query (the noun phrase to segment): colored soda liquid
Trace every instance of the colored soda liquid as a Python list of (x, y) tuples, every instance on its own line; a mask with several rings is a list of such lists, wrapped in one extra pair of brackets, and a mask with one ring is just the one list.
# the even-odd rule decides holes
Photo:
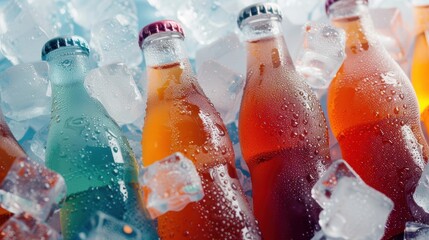
[[(88, 222), (91, 217), (98, 211), (107, 213), (111, 216), (124, 221), (135, 227), (142, 229), (146, 224), (142, 215), (143, 209), (141, 196), (138, 194), (139, 188), (139, 184), (120, 183), (122, 184), (109, 184), (108, 186), (96, 187), (92, 189), (74, 194), (68, 196), (66, 201), (61, 208), (61, 221), (66, 223), (63, 234), (69, 237), (72, 233), (69, 231), (79, 225), (82, 231), (84, 224)], [(106, 200), (111, 204), (103, 204)], [(157, 238), (148, 238), (152, 240)], [(125, 202), (124, 199), (128, 199)]]
[(296, 72), (282, 36), (278, 36), (247, 42), (248, 59), (247, 78), (239, 118), (239, 134), (242, 152), (243, 156), (249, 167), (253, 186), (253, 197), (255, 216), (258, 220), (264, 239), (311, 239), (317, 227), (318, 215), (321, 209), (311, 196), (311, 189), (323, 172), (326, 166), (330, 164), (328, 137), (326, 121), (317, 98), (305, 83), (303, 77)]
[(426, 127), (426, 131), (429, 131), (429, 118), (428, 114), (429, 110), (429, 86), (428, 82), (429, 70), (429, 42), (425, 33), (425, 31), (429, 31), (429, 5), (424, 6), (418, 6), (414, 7), (414, 12), (416, 20), (417, 28), (417, 35), (415, 39), (414, 45), (413, 60), (411, 70), (411, 77), (412, 83), (418, 99), (420, 108), (420, 112), (422, 115), (422, 120)]
[(193, 161), (201, 178), (205, 196), (202, 200), (188, 204), (184, 209), (178, 212), (170, 211), (158, 218), (158, 233), (162, 239), (260, 239), (258, 227), (239, 183), (234, 165), (234, 155), (232, 145), (225, 127), (218, 113), (202, 91), (193, 75), (190, 64), (185, 59), (183, 62), (151, 67), (147, 68), (149, 81), (147, 112), (143, 132), (142, 146), (143, 150), (143, 161), (146, 166), (171, 154), (178, 151), (183, 153), (186, 157)]
[(365, 15), (361, 17), (342, 18), (333, 20), (334, 25), (343, 28), (347, 33), (346, 51), (347, 57), (345, 61), (330, 86), (328, 96), (328, 109), (332, 130), (339, 142), (344, 159), (350, 164), (367, 184), (389, 197), (394, 203), (394, 209), (389, 218), (384, 238), (388, 239), (400, 235), (404, 230), (404, 226), (407, 221), (422, 221), (425, 214), (421, 209), (413, 207), (412, 195), (427, 160), (428, 152), (428, 147), (424, 139), (420, 126), (418, 102), (409, 80), (396, 62), (390, 58), (387, 52), (376, 39), (375, 32), (367, 26), (371, 24), (369, 16)]

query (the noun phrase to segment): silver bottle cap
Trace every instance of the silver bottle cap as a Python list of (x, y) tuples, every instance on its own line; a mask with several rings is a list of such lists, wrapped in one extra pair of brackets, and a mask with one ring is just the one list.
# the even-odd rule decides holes
[(282, 19), (282, 14), (280, 10), (278, 5), (274, 3), (258, 3), (249, 6), (241, 10), (238, 16), (237, 23), (239, 28), (243, 27), (242, 26), (242, 23), (247, 19), (251, 17), (262, 15), (272, 15), (278, 18)]
[(88, 46), (88, 44), (85, 39), (79, 36), (63, 36), (61, 37), (57, 37), (50, 40), (43, 45), (41, 56), (42, 60), (46, 60), (46, 58), (47, 54), (63, 47), (75, 47), (79, 49), (83, 52), (89, 55), (90, 50)]

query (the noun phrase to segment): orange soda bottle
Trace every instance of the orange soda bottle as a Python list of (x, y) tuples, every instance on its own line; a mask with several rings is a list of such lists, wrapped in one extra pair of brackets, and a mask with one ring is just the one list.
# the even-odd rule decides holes
[[(1, 138), (0, 145), (0, 184), (6, 176), (9, 170), (13, 164), (16, 159), (22, 157), (27, 157), (24, 151), (18, 143), (9, 128), (0, 109), (0, 140)], [(13, 214), (6, 210), (0, 207), (0, 225), (7, 221)]]
[(407, 221), (422, 221), (426, 214), (412, 201), (412, 196), (428, 157), (428, 146), (424, 139), (420, 124), (418, 102), (410, 81), (398, 64), (393, 60), (378, 39), (369, 12), (366, 0), (327, 0), (326, 8), (333, 25), (344, 29), (346, 33), (346, 59), (329, 87), (328, 98), (328, 112), (332, 130), (338, 141), (344, 158), (362, 178), (367, 184), (389, 197), (394, 203), (394, 208), (389, 218), (386, 229), (385, 238), (393, 238), (400, 237)]
[(260, 239), (260, 233), (255, 219), (238, 180), (234, 163), (234, 152), (229, 136), (220, 116), (203, 92), (194, 75), (185, 51), (183, 30), (179, 24), (173, 21), (164, 20), (150, 24), (143, 28), (140, 34), (139, 43), (143, 50), (147, 67), (148, 81), (148, 99), (142, 139), (143, 162), (145, 166), (149, 165), (170, 155), (175, 152), (181, 152), (194, 163), (202, 181), (205, 196), (202, 200), (188, 204), (184, 209), (178, 212), (170, 211), (158, 218), (158, 232), (161, 239)]
[(429, 75), (429, 41), (428, 37), (429, 25), (429, 1), (425, 4), (414, 5), (414, 12), (416, 27), (416, 36), (414, 45), (413, 60), (411, 70), (411, 78), (413, 86), (416, 92), (419, 103), (420, 108), (421, 120), (425, 123), (426, 131), (429, 132), (429, 83), (428, 79)]
[(305, 82), (304, 78), (296, 71), (288, 51), (282, 32), (281, 22), (282, 17), (277, 5), (270, 3), (262, 3), (249, 6), (241, 11), (238, 18), (238, 24), (247, 42), (247, 78), (244, 90), (239, 117), (239, 135), (242, 153), (244, 159), (249, 167), (252, 183), (254, 209), (263, 237), (267, 239), (309, 239), (313, 237), (317, 224), (320, 208), (311, 196), (311, 189), (330, 162), (327, 124), (320, 105), (316, 96)]

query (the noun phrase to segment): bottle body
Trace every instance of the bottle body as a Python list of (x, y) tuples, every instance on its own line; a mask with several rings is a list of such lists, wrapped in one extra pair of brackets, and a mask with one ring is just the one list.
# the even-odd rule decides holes
[(311, 197), (311, 189), (330, 162), (328, 136), (326, 121), (317, 98), (305, 82), (302, 76), (297, 73), (290, 58), (283, 36), (275, 35), (247, 42), (247, 78), (242, 101), (239, 118), (239, 136), (243, 156), (249, 168), (251, 176), (255, 216), (259, 222), (263, 237), (267, 239), (308, 239), (312, 238), (317, 227), (318, 216), (320, 209), (317, 204)]
[(411, 80), (417, 96), (419, 102), (421, 117), (422, 121), (423, 121), (427, 131), (429, 132), (429, 84), (428, 80), (429, 72), (429, 41), (427, 31), (429, 31), (429, 5), (424, 5), (420, 6), (414, 6), (414, 12), (417, 26), (416, 31), (416, 38), (415, 38), (413, 55), (411, 71)]
[(205, 196), (202, 200), (188, 204), (184, 209), (178, 212), (168, 212), (158, 218), (158, 229), (160, 237), (166, 239), (260, 239), (260, 234), (255, 219), (238, 180), (234, 163), (234, 155), (232, 145), (225, 127), (218, 113), (202, 91), (197, 81), (193, 76), (190, 64), (187, 60), (179, 60), (179, 61), (162, 65), (151, 66), (147, 68), (149, 83), (147, 111), (143, 131), (142, 145), (144, 166), (146, 166), (175, 152), (181, 152), (194, 163), (201, 179)]
[(87, 56), (82, 54), (63, 54), (54, 58), (49, 62), (53, 94), (52, 115), (49, 129), (46, 153), (46, 165), (63, 176), (67, 186), (67, 196), (60, 213), (63, 234), (65, 239), (74, 239), (81, 230), (82, 224), (88, 221), (97, 210), (124, 221), (141, 230), (145, 237), (149, 239), (156, 239), (157, 235), (154, 227), (144, 214), (142, 207), (142, 200), (138, 189), (137, 174), (137, 163), (127, 141), (122, 135), (118, 125), (113, 121), (99, 102), (89, 96), (83, 85), (83, 79), (68, 79), (70, 75), (74, 76), (85, 75), (76, 72), (80, 65), (87, 63)]
[(409, 80), (397, 63), (392, 59), (378, 40), (366, 7), (362, 6), (359, 15), (332, 19), (333, 24), (345, 30), (347, 35), (346, 46), (346, 59), (330, 86), (328, 94), (328, 112), (333, 132), (339, 143), (344, 158), (368, 185), (383, 193), (394, 202), (394, 209), (389, 218), (385, 235), (386, 239), (401, 235), (403, 231), (405, 222), (414, 220), (423, 221), (425, 213), (417, 207), (411, 198), (428, 156), (428, 147), (424, 139), (420, 126), (418, 102)]

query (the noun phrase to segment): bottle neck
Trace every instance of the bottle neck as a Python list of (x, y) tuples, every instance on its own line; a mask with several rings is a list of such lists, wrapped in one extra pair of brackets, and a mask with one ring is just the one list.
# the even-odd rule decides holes
[(144, 40), (143, 47), (143, 52), (147, 68), (148, 67), (153, 67), (165, 65), (169, 65), (177, 63), (188, 63), (187, 55), (184, 44), (183, 38), (180, 34), (173, 32), (165, 32), (153, 35)]
[(90, 69), (90, 61), (88, 55), (82, 52), (72, 51), (68, 49), (63, 50), (59, 49), (51, 53), (47, 57), (47, 61), (49, 65), (49, 78), (51, 83), (53, 100), (52, 103), (52, 108), (53, 112), (62, 111), (69, 111), (70, 109), (74, 109), (78, 111), (80, 107), (75, 106), (86, 106), (90, 101), (90, 97), (84, 86), (84, 80), (87, 73)]
[(249, 42), (259, 41), (259, 40), (272, 38), (279, 37), (283, 35), (281, 20), (279, 17), (275, 18), (270, 18), (262, 16), (258, 18), (253, 18), (248, 20), (244, 23), (241, 29), (242, 32), (246, 41)]
[(371, 18), (369, 12), (369, 7), (360, 0), (344, 0), (335, 3), (330, 7), (329, 16), (334, 26), (344, 29), (346, 33), (346, 49), (350, 49), (354, 52), (362, 51), (368, 49), (370, 45), (374, 46), (379, 44), (378, 38)]
[(428, 3), (424, 5), (415, 5), (414, 8), (415, 28), (416, 34), (420, 34), (421, 33), (429, 30), (429, 0)]
[(72, 51), (66, 49), (62, 50), (60, 49), (53, 52), (48, 55), (47, 60), (49, 67), (49, 76), (52, 86), (59, 85), (66, 85), (78, 83), (83, 83), (86, 75), (89, 70), (90, 63), (89, 58), (85, 53)]
[(247, 51), (247, 63), (248, 69), (254, 68), (255, 66), (259, 66), (263, 68), (268, 64), (273, 68), (284, 67), (294, 69), (294, 68), (282, 31), (281, 19), (263, 18), (252, 19), (243, 25), (242, 30), (247, 43), (246, 45)]

